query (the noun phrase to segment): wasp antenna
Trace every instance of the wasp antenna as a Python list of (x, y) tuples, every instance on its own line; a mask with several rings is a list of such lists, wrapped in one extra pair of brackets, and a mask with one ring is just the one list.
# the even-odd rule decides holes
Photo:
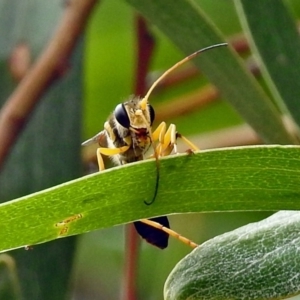
[(199, 50), (186, 57), (180, 61), (178, 62), (162, 74), (152, 85), (145, 96), (142, 101), (146, 104), (150, 95), (159, 82), (172, 72), (174, 70), (186, 62), (190, 60), (200, 54), (204, 52), (218, 47), (226, 46), (229, 44), (227, 43), (219, 43), (221, 44), (217, 44), (206, 47)]
[[(147, 120), (145, 119), (144, 115), (141, 115), (144, 121), (144, 124), (146, 124), (148, 132), (149, 132), (150, 140), (151, 140), (151, 144), (153, 148), (155, 161), (156, 163), (156, 180), (155, 191), (152, 200), (149, 202), (148, 202), (144, 200), (144, 203), (149, 206), (149, 205), (153, 204), (156, 198), (158, 190), (159, 184), (159, 162), (158, 155), (156, 152), (156, 150), (152, 140), (152, 132), (151, 128), (148, 124)], [(145, 98), (141, 101), (144, 101), (145, 104), (146, 98)]]
[[(156, 152), (155, 153), (154, 151), (156, 166), (156, 181), (155, 190), (152, 200), (149, 202), (148, 202), (144, 200), (144, 204), (148, 205), (148, 206), (154, 203), (155, 200), (157, 195), (159, 184), (160, 173), (159, 172), (159, 162)], [(155, 151), (155, 149), (153, 150)]]

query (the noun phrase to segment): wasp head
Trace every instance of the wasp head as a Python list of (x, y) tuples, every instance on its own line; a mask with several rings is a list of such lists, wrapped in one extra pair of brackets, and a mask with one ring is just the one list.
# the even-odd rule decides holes
[(117, 106), (114, 112), (114, 115), (118, 123), (125, 128), (129, 129), (132, 128), (132, 129), (149, 128), (152, 124), (154, 120), (155, 116), (154, 110), (150, 104), (145, 99), (141, 99), (137, 97), (135, 97), (124, 103), (117, 105)]

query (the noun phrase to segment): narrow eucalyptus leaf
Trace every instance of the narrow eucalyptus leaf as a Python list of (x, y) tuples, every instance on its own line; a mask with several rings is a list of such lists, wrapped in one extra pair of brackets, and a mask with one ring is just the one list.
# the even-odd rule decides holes
[(298, 96), (300, 92), (299, 80), (300, 72), (300, 54), (298, 49), (300, 48), (300, 40), (296, 25), (286, 5), (285, 1), (279, 0), (251, 1), (241, 0), (236, 0), (235, 2), (241, 22), (248, 37), (260, 62), (264, 76), (269, 84), (270, 90), (278, 104), (284, 111), (288, 110), (299, 126), (300, 122), (300, 109), (298, 100)]
[(173, 155), (160, 160), (159, 169), (160, 176), (156, 199), (152, 205), (147, 206), (143, 202), (151, 200), (155, 191), (156, 175), (156, 164), (154, 160), (147, 160), (118, 167), (84, 177), (20, 198), (0, 204), (0, 252), (28, 245), (33, 245), (56, 239), (130, 222), (144, 218), (177, 213), (226, 211), (249, 211), (300, 209), (300, 181), (299, 177), (300, 163), (300, 146), (255, 146), (208, 150), (192, 154)]
[[(222, 95), (260, 136), (266, 143), (292, 144), (297, 142), (288, 134), (283, 126), (280, 115), (270, 99), (245, 68), (234, 52), (229, 47), (207, 52), (194, 59), (193, 62), (218, 89)], [(189, 0), (176, 1), (170, 0), (125, 0), (136, 9), (153, 24), (157, 26), (178, 48), (188, 55), (199, 49), (215, 44), (223, 42), (224, 38), (202, 9), (193, 2)]]

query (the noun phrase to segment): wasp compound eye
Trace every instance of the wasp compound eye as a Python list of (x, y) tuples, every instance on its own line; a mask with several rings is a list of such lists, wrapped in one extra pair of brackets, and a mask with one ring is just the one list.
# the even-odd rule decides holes
[(152, 126), (153, 123), (155, 119), (155, 112), (153, 108), (149, 103), (148, 106), (150, 117), (150, 125)]
[(116, 108), (115, 109), (114, 113), (115, 117), (119, 124), (123, 126), (125, 128), (129, 128), (130, 126), (130, 120), (126, 110), (124, 104), (118, 104)]

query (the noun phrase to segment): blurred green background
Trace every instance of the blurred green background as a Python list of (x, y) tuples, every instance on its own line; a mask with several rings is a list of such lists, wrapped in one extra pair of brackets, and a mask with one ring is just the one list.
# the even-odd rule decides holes
[[(103, 124), (116, 105), (125, 100), (129, 95), (133, 94), (135, 65), (137, 56), (135, 23), (136, 13), (125, 1), (115, 0), (100, 1), (92, 15), (85, 34), (82, 49), (80, 44), (75, 57), (80, 72), (82, 58), (83, 76), (82, 108), (79, 103), (75, 112), (66, 109), (63, 114), (72, 113), (77, 117), (74, 131), (76, 136), (74, 141), (76, 152), (74, 156), (66, 155), (60, 158), (61, 166), (65, 163), (63, 157), (67, 157), (71, 165), (74, 159), (72, 174), (60, 177), (53, 175), (52, 181), (31, 189), (28, 184), (21, 194), (10, 186), (10, 193), (1, 200), (9, 199), (77, 177), (81, 175), (79, 163), (80, 143), (103, 129)], [(110, 299), (120, 299), (124, 286), (125, 236), (123, 226), (116, 227), (89, 233), (78, 237), (70, 283), (70, 297), (75, 300)], [(138, 299), (162, 299), (163, 283), (176, 263), (185, 255), (190, 252), (190, 248), (171, 238), (168, 248), (162, 251), (142, 242), (140, 254), (137, 258), (138, 270), (137, 280)], [(262, 219), (271, 214), (266, 212), (227, 213), (174, 215), (169, 217), (172, 229), (199, 243), (247, 223)], [(223, 99), (207, 105), (200, 110), (194, 111), (188, 115), (165, 120), (176, 124), (181, 133), (188, 136), (209, 132), (243, 123), (242, 119)], [(211, 18), (226, 37), (230, 38), (241, 32), (233, 1), (194, 0)], [(151, 71), (164, 71), (185, 56), (154, 26), (149, 26), (155, 38), (155, 48), (151, 64)], [(192, 91), (200, 85), (198, 76), (186, 82), (160, 91), (150, 99), (154, 109), (164, 102), (171, 101), (175, 97)], [(57, 260), (59, 270), (59, 259), (72, 261), (72, 250), (67, 250), (62, 254), (54, 251), (47, 264), (51, 265), (53, 260)], [(300, 4), (298, 0), (286, 1), (296, 18), (300, 16)], [(50, 250), (47, 245), (35, 246), (34, 251), (41, 250), (42, 254)], [(35, 161), (32, 143), (28, 149), (30, 160)], [(49, 165), (62, 153), (70, 153), (60, 149), (56, 158), (45, 159)], [(79, 78), (77, 78), (74, 92), (80, 98)], [(48, 278), (55, 278), (57, 270), (49, 268)], [(81, 140), (79, 136), (80, 126), (79, 116), (82, 112)], [(75, 240), (63, 239), (71, 242), (69, 248), (74, 250)], [(4, 0), (0, 2), (3, 9), (10, 4)], [(54, 98), (63, 97), (57, 89)], [(22, 259), (28, 259), (32, 255), (29, 251)], [(203, 77), (200, 80), (203, 87), (207, 82)], [(64, 93), (68, 94), (68, 88), (63, 88)], [(61, 131), (58, 126), (54, 135)], [(74, 90), (74, 83), (69, 88)], [(51, 37), (50, 32), (44, 36)], [(47, 13), (44, 18), (47, 22)], [(60, 114), (57, 109), (54, 113)], [(57, 19), (61, 15), (57, 13)]]

